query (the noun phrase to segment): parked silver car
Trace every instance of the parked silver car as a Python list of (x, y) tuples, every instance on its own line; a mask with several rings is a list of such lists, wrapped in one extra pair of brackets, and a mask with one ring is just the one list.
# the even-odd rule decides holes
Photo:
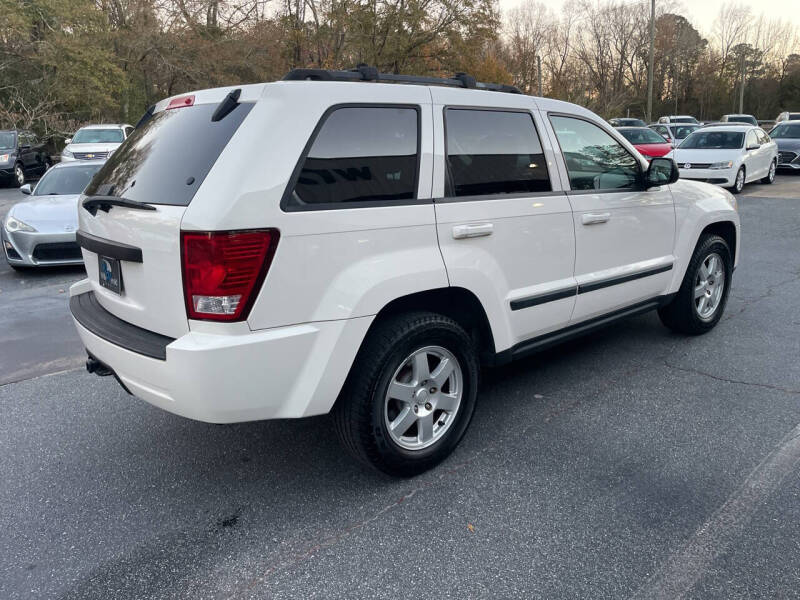
[(10, 209), (0, 228), (0, 237), (7, 261), (15, 269), (31, 267), (82, 264), (82, 254), (76, 242), (76, 232), (78, 225), (78, 197), (105, 161), (82, 161), (80, 162), (60, 163), (49, 169), (31, 192), (29, 183), (21, 187), (20, 192), (33, 196), (28, 200), (17, 203)]

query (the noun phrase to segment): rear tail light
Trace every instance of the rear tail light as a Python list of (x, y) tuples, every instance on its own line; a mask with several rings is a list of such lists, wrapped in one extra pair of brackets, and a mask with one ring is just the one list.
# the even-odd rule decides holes
[(276, 229), (221, 232), (181, 232), (181, 247), (184, 293), (188, 318), (232, 322), (246, 319), (271, 263), (279, 238), (279, 233)]

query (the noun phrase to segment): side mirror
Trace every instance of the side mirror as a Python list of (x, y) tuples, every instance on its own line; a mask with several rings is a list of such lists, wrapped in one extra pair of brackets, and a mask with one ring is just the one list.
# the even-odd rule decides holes
[(747, 151), (756, 150), (757, 150), (761, 148), (761, 144), (754, 144), (747, 147)]
[(680, 174), (677, 165), (673, 159), (669, 158), (660, 157), (652, 159), (646, 174), (646, 185), (647, 189), (663, 185), (668, 185), (678, 181)]
[(65, 141), (65, 145), (70, 145), (68, 144), (72, 143), (72, 138), (66, 138)]
[(30, 184), (23, 184), (19, 189), (20, 192), (25, 195), (31, 195), (32, 192)]

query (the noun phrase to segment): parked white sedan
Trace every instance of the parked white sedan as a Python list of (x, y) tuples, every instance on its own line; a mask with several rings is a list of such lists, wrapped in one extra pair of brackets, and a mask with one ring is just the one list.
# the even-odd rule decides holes
[(764, 183), (774, 182), (778, 159), (778, 146), (760, 127), (738, 124), (699, 129), (687, 137), (670, 155), (678, 164), (681, 178), (702, 181), (727, 187), (734, 193), (740, 193), (746, 183), (760, 180)]

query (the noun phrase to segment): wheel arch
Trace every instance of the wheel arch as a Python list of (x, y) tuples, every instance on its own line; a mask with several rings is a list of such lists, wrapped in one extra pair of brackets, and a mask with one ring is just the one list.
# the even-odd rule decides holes
[(737, 254), (737, 232), (736, 225), (731, 221), (717, 221), (706, 226), (701, 232), (695, 244), (695, 249), (703, 235), (717, 235), (723, 238), (729, 246), (731, 253), (731, 259), (733, 263)]
[(461, 287), (445, 287), (417, 292), (399, 297), (386, 304), (376, 315), (365, 338), (369, 336), (370, 332), (383, 318), (405, 312), (420, 310), (434, 312), (451, 318), (461, 325), (474, 340), (482, 364), (491, 364), (495, 356), (495, 344), (494, 337), (486, 311), (478, 298), (473, 292)]

